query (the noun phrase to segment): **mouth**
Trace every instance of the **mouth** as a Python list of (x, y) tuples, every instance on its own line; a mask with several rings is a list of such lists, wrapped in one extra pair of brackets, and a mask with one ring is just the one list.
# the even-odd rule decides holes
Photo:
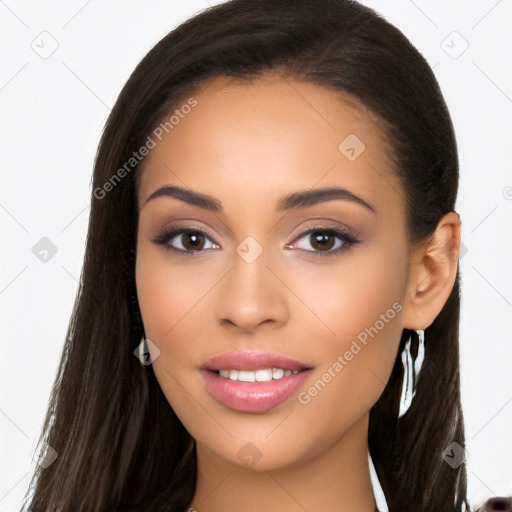
[(295, 375), (304, 371), (306, 371), (311, 368), (293, 369), (295, 370), (280, 368), (262, 368), (264, 369), (250, 370), (224, 369), (216, 370), (211, 370), (221, 377), (227, 379), (240, 382), (267, 382), (280, 380), (291, 375)]
[(288, 357), (267, 352), (255, 351), (234, 351), (211, 358), (200, 370), (206, 390), (217, 402), (230, 409), (242, 412), (265, 412), (285, 401), (304, 383), (312, 372), (313, 367)]

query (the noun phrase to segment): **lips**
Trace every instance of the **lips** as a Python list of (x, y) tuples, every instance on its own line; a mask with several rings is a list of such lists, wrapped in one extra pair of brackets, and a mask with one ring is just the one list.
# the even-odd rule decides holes
[[(200, 369), (203, 382), (207, 391), (217, 402), (230, 409), (242, 412), (262, 413), (285, 401), (304, 384), (311, 374), (312, 367), (304, 363), (282, 355), (258, 351), (234, 351), (210, 358)], [(278, 379), (264, 382), (243, 382), (224, 377), (219, 375), (220, 370), (233, 370), (241, 372), (250, 372), (270, 368), (286, 370), (286, 375)]]
[(209, 359), (201, 368), (207, 370), (216, 372), (223, 369), (244, 370), (256, 370), (268, 368), (281, 368), (284, 370), (305, 370), (312, 369), (312, 367), (304, 363), (285, 356), (268, 352), (258, 351), (234, 351), (222, 354)]

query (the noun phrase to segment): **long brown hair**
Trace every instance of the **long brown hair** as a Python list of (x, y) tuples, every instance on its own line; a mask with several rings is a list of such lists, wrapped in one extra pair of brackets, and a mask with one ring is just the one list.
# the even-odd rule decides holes
[[(89, 225), (84, 262), (79, 287), (39, 446), (48, 443), (59, 455), (46, 469), (38, 467), (32, 479), (33, 495), (27, 509), (35, 512), (185, 511), (194, 496), (197, 474), (195, 444), (164, 397), (151, 366), (142, 366), (134, 354), (143, 333), (135, 286), (135, 251), (138, 222), (137, 195), (139, 165), (126, 166), (157, 125), (204, 81), (222, 75), (246, 82), (273, 71), (353, 96), (380, 119), (402, 187), (406, 206), (408, 238), (413, 243), (429, 239), (443, 214), (454, 210), (458, 186), (458, 157), (452, 122), (436, 78), (424, 59), (401, 32), (371, 9), (351, 0), (233, 0), (211, 7), (189, 19), (166, 35), (139, 63), (122, 90), (106, 124), (95, 161)], [(400, 420), (398, 415), (403, 372), (401, 354), (407, 338), (417, 332), (404, 329), (394, 367), (386, 388), (370, 412), (369, 449), (391, 512), (468, 510), (465, 463), (454, 468), (442, 459), (443, 452), (453, 441), (464, 447), (463, 417), (460, 400), (459, 345), (460, 278), (458, 269), (454, 287), (442, 311), (425, 331), (426, 354), (412, 407)]]

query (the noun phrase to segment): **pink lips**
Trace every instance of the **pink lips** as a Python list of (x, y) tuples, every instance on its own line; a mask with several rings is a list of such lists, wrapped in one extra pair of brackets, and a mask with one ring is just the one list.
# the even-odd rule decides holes
[[(276, 354), (258, 351), (234, 351), (211, 358), (200, 370), (207, 392), (220, 403), (227, 407), (238, 411), (249, 412), (260, 412), (268, 410), (287, 399), (301, 386), (311, 373), (312, 367), (290, 358)], [(299, 370), (299, 372), (280, 379), (266, 382), (255, 382), (251, 383), (235, 381), (220, 376), (215, 372), (222, 369), (249, 370), (255, 370), (265, 368), (281, 368), (285, 370)]]

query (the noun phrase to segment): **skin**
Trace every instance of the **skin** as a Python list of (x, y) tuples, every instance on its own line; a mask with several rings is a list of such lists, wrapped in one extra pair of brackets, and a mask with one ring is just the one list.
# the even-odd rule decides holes
[[(198, 483), (191, 507), (200, 512), (321, 510), (325, 512), (374, 511), (375, 505), (368, 465), (368, 413), (383, 391), (391, 373), (403, 328), (426, 329), (440, 312), (454, 285), (460, 241), (460, 217), (452, 211), (440, 220), (432, 242), (413, 247), (406, 242), (404, 197), (388, 156), (390, 151), (373, 115), (350, 98), (314, 85), (271, 74), (251, 83), (236, 83), (224, 77), (213, 79), (193, 93), (198, 105), (158, 142), (145, 161), (138, 197), (140, 208), (137, 246), (136, 285), (146, 336), (161, 350), (152, 367), (168, 402), (198, 445)], [(371, 326), (397, 302), (402, 307), (307, 405), (298, 402), (298, 393), (263, 414), (234, 411), (215, 401), (205, 390), (198, 369), (208, 358), (231, 349), (245, 350), (262, 349), (286, 355), (315, 367), (301, 391), (308, 390), (348, 349), (360, 333)], [(374, 206), (376, 214), (354, 202), (336, 199), (283, 213), (274, 209), (279, 198), (292, 192), (330, 186), (344, 187)], [(174, 222), (209, 231), (199, 254), (183, 256), (153, 241)], [(144, 203), (153, 192), (164, 185), (177, 185), (216, 197), (224, 205), (224, 213), (213, 213), (165, 195)], [(318, 227), (331, 228), (338, 224), (356, 234), (360, 242), (333, 256), (321, 256), (344, 243), (333, 235), (323, 250), (305, 230)], [(355, 134), (367, 147), (353, 162), (346, 158), (337, 147), (350, 134)], [(235, 250), (247, 235), (253, 237), (264, 251), (250, 265)], [(251, 467), (236, 455), (250, 441), (262, 457)], [(192, 250), (187, 233), (175, 236), (167, 245)]]

